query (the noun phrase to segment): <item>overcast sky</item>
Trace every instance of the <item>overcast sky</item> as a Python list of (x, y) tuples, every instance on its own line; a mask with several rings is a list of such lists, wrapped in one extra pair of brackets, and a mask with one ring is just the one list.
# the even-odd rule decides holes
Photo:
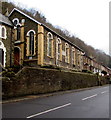
[(99, 49), (108, 54), (109, 54), (109, 1), (111, 0), (11, 0), (9, 1), (13, 1), (21, 3), (19, 5), (22, 3), (27, 8), (31, 8), (31, 7), (35, 8), (43, 13), (48, 20), (48, 21), (54, 25), (56, 25), (66, 29), (70, 32), (78, 37), (82, 40), (87, 44), (92, 46), (96, 49)]

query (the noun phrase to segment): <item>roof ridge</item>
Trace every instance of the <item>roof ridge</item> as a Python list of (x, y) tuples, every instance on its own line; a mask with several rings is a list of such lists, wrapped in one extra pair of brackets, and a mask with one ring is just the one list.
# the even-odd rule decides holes
[(20, 13), (32, 20), (37, 23), (41, 25), (41, 23), (35, 19), (31, 17), (25, 13), (20, 10), (16, 8), (14, 8), (10, 13), (8, 16), (9, 18), (11, 15), (15, 10)]

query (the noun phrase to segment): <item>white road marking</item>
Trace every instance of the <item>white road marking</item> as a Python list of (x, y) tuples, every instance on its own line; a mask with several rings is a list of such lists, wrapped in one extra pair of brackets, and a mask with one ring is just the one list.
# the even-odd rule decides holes
[(103, 94), (107, 92), (108, 91), (105, 91), (101, 92), (101, 94)]
[(83, 101), (89, 99), (93, 97), (96, 97), (98, 95), (96, 94), (82, 99)]
[(71, 105), (71, 103), (69, 103), (67, 104), (53, 108), (39, 113), (29, 116), (26, 118), (31, 118), (37, 116), (50, 112), (64, 107)]

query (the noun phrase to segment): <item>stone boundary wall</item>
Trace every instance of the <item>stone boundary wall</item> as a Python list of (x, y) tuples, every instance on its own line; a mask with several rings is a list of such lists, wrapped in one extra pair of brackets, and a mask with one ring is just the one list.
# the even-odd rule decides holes
[[(96, 86), (100, 83), (102, 83), (99, 85), (103, 85), (108, 83), (108, 79), (107, 79), (104, 77), (99, 77), (98, 79), (97, 75), (90, 74), (86, 73), (72, 72), (68, 72), (57, 70), (52, 69), (36, 68), (31, 68), (27, 67), (29, 68), (24, 68), (20, 71), (13, 77), (7, 78), (9, 77), (3, 77), (2, 80), (2, 97), (3, 99), (7, 99), (11, 97), (15, 97), (27, 95), (40, 94), (53, 92), (58, 91), (67, 90), (83, 88)], [(102, 81), (100, 82), (98, 83), (98, 81)]]

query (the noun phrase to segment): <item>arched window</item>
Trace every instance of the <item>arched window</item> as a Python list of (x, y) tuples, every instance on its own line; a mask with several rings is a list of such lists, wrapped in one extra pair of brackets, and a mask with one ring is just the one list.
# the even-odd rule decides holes
[(77, 54), (77, 63), (79, 67), (80, 65), (80, 51), (78, 49)]
[(1, 37), (4, 39), (6, 39), (6, 30), (5, 26), (1, 26)]
[(72, 64), (75, 65), (75, 49), (76, 48), (72, 47)]
[(26, 47), (27, 51), (27, 56), (31, 56), (35, 55), (35, 31), (34, 30), (30, 30), (27, 34), (27, 43), (26, 41), (27, 49)]
[(67, 43), (65, 43), (65, 53), (66, 51), (65, 62), (68, 63), (69, 63), (69, 44)]
[(18, 18), (15, 18), (12, 20), (15, 27), (14, 26), (15, 30), (15, 40), (20, 40), (21, 32), (21, 25)]
[(57, 40), (57, 59), (62, 61), (62, 48), (61, 39), (59, 37)]
[(48, 31), (47, 38), (47, 56), (53, 57), (53, 35), (49, 32)]
[(19, 19), (17, 18), (15, 18), (12, 20), (15, 27), (16, 26), (19, 24)]
[(17, 25), (17, 40), (20, 40), (21, 30), (21, 29), (20, 25)]
[(5, 30), (3, 26), (2, 29), (2, 37), (5, 37)]
[(29, 41), (29, 47), (30, 55), (33, 55), (34, 53), (34, 32), (32, 30), (29, 34), (29, 39), (30, 43)]
[(6, 61), (6, 49), (2, 41), (0, 41), (0, 64), (4, 67), (5, 67)]

